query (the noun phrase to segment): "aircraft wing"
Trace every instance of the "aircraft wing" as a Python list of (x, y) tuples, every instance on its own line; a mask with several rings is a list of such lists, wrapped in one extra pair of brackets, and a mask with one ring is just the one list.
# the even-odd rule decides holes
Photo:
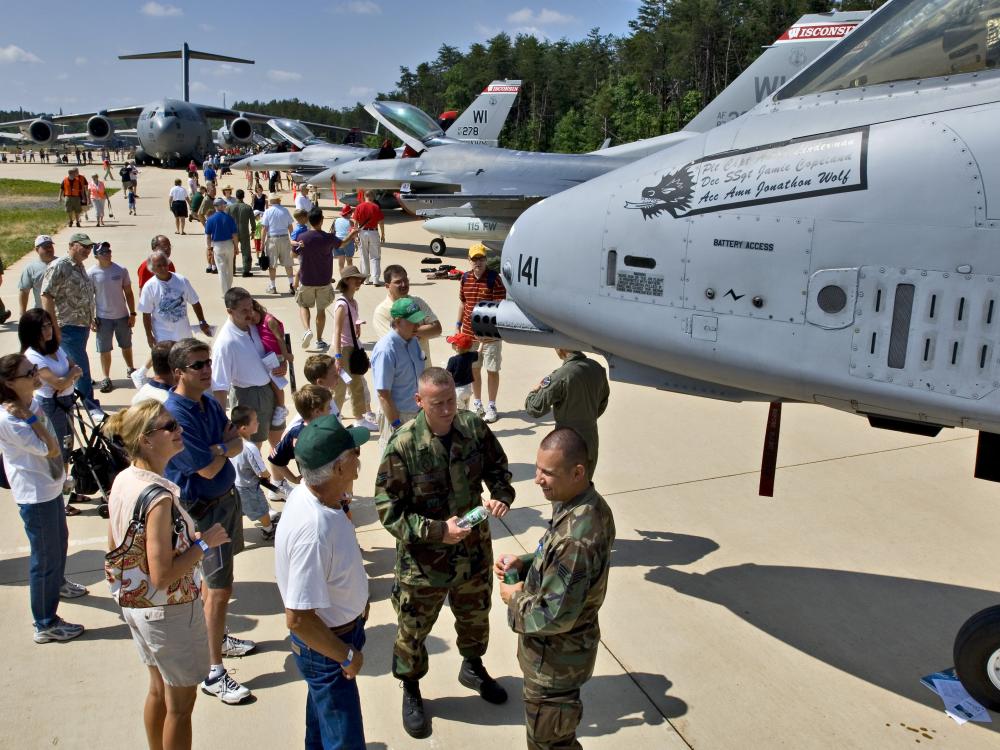
[(491, 216), (516, 218), (528, 208), (546, 197), (542, 195), (498, 195), (494, 194), (476, 195), (465, 193), (401, 193), (396, 197), (402, 208), (409, 213), (428, 219), (432, 218), (477, 216), (487, 214)]
[(112, 118), (137, 118), (146, 105), (134, 106), (108, 109), (83, 113), (76, 113), (65, 115), (41, 115), (35, 118), (0, 123), (0, 127), (27, 125), (40, 118), (45, 119), (57, 124), (64, 123), (85, 121), (96, 115), (100, 115)]
[[(239, 117), (243, 117), (253, 122), (266, 123), (277, 118), (272, 114), (263, 114), (206, 105), (194, 104), (207, 117), (220, 118), (229, 120)], [(353, 128), (299, 120), (293, 120), (309, 127), (313, 127), (346, 132), (350, 132)], [(365, 135), (375, 135), (375, 133), (364, 131), (359, 131)]]

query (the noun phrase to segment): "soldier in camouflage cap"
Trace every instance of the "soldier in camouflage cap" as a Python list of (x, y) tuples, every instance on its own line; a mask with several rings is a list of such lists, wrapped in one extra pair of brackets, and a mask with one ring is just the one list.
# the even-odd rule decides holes
[[(587, 446), (578, 433), (568, 428), (557, 428), (542, 441), (536, 459), (536, 483), (553, 506), (553, 517), (534, 554), (518, 557), (504, 554), (496, 563), (495, 570), (512, 629), (519, 634), (518, 659), (524, 675), (523, 691), (528, 750), (563, 750), (581, 747), (574, 734), (582, 716), (581, 687), (592, 675), (600, 635), (598, 612), (605, 598), (615, 527), (611, 510), (587, 478)], [(508, 571), (517, 571), (519, 583), (503, 583)]]
[[(488, 522), (464, 529), (457, 524), (464, 513), (481, 506), (497, 518), (505, 515), (515, 496), (506, 456), (487, 424), (471, 411), (457, 411), (454, 381), (448, 371), (434, 366), (419, 375), (417, 401), (420, 413), (393, 433), (378, 471), (375, 501), (382, 525), (397, 539), (397, 555), (392, 600), (398, 616), (398, 628), (393, 652), (392, 673), (403, 682), (403, 727), (410, 735), (421, 739), (431, 733), (420, 694), (419, 681), (429, 669), (425, 642), (447, 596), (455, 618), (458, 650), (464, 658), (458, 681), (492, 703), (505, 703), (508, 694), (487, 672), (480, 659), (487, 650), (492, 586), (492, 548)], [(483, 482), (489, 488), (491, 499), (481, 500)]]

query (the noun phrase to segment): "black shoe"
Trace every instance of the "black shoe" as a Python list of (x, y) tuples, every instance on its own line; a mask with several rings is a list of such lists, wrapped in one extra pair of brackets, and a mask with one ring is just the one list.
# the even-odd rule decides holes
[(112, 382), (109, 378), (106, 378), (100, 382), (100, 386), (99, 391), (102, 393), (110, 393), (114, 390), (114, 386)]
[(411, 737), (422, 739), (431, 735), (430, 723), (426, 716), (419, 687), (419, 682), (415, 680), (403, 680), (402, 722), (405, 730)]
[(507, 692), (487, 672), (481, 660), (482, 659), (464, 659), (459, 674), (459, 682), (464, 686), (477, 691), (485, 701), (495, 704), (504, 704), (507, 700)]
[(6, 323), (13, 313), (9, 310), (5, 310), (3, 314), (0, 317), (0, 324)]
[(244, 271), (242, 274), (243, 279), (244, 278), (249, 278), (253, 276), (252, 272), (248, 271)]

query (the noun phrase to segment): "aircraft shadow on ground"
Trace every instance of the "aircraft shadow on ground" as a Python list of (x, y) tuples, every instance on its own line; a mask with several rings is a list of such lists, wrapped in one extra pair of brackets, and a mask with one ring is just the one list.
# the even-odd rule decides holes
[(669, 532), (641, 531), (642, 540), (616, 540), (612, 565), (653, 567), (644, 577), (651, 582), (670, 587), (679, 593), (723, 606), (746, 622), (797, 649), (836, 668), (899, 695), (931, 707), (940, 708), (939, 700), (918, 682), (921, 676), (952, 665), (952, 640), (963, 622), (974, 612), (997, 603), (997, 592), (935, 582), (841, 570), (748, 564), (716, 569), (704, 574), (679, 571), (670, 566), (690, 564), (719, 548), (716, 542), (707, 538)]

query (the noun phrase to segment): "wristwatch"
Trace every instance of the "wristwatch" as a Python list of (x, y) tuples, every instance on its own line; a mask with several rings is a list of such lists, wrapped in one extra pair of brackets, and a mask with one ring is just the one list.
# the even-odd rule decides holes
[(343, 667), (347, 667), (350, 666), (353, 660), (354, 654), (353, 648), (349, 648), (347, 654), (347, 659), (339, 664)]
[(215, 447), (219, 449), (219, 455), (221, 456), (225, 456), (227, 451), (226, 447), (224, 443), (220, 443), (215, 446)]

